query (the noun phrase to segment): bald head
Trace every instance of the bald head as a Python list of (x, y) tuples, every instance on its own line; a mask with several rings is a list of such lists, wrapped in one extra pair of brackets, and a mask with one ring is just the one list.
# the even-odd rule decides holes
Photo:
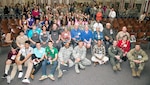
[(106, 28), (109, 29), (111, 28), (111, 24), (110, 23), (106, 23)]

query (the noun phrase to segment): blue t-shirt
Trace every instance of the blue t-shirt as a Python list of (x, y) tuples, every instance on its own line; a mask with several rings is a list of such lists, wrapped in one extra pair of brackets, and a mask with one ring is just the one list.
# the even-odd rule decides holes
[(92, 31), (90, 30), (89, 29), (86, 33), (85, 29), (82, 33), (81, 38), (82, 36), (82, 41), (84, 41), (84, 39), (88, 41), (91, 39), (92, 39)]
[(33, 29), (29, 30), (28, 34), (28, 38), (32, 38), (33, 34), (36, 33), (40, 35), (40, 34), (42, 30), (39, 28), (34, 29), (36, 30), (31, 30)]
[(99, 33), (95, 31), (94, 31), (93, 35), (93, 39), (96, 40), (100, 39), (103, 40), (104, 40), (104, 37), (103, 32), (99, 32)]
[(77, 40), (81, 40), (82, 30), (78, 29), (72, 29), (71, 32), (71, 38), (75, 38)]
[(37, 48), (34, 48), (34, 53), (37, 58), (43, 58), (41, 57), (45, 55), (45, 48), (41, 47), (39, 51)]

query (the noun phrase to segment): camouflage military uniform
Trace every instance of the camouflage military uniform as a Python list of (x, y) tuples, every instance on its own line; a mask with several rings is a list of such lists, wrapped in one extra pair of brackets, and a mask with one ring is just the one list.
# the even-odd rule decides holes
[(122, 52), (120, 48), (116, 47), (115, 48), (112, 46), (111, 45), (108, 49), (108, 53), (110, 58), (110, 62), (112, 65), (113, 66), (114, 66), (119, 63), (119, 59), (118, 61), (115, 57), (117, 55), (119, 55), (121, 59), (123, 53)]
[[(134, 49), (133, 49), (129, 51), (127, 55), (128, 58), (130, 62), (130, 66), (133, 70), (134, 69), (137, 67), (139, 68), (137, 69), (142, 71), (145, 65), (145, 61), (149, 60), (148, 59), (148, 55), (145, 53), (146, 52), (141, 49), (138, 51), (137, 51)], [(133, 63), (133, 60), (139, 60), (143, 63), (137, 64), (134, 62)]]

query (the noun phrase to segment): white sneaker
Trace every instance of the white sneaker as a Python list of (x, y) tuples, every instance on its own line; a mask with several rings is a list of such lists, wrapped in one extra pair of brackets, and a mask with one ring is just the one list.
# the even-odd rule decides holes
[(29, 85), (30, 81), (29, 79), (24, 79), (23, 78), (22, 83), (28, 83)]
[(19, 72), (18, 78), (22, 78), (23, 74), (23, 72)]
[(11, 78), (8, 74), (7, 79), (7, 83), (10, 84), (11, 82)]

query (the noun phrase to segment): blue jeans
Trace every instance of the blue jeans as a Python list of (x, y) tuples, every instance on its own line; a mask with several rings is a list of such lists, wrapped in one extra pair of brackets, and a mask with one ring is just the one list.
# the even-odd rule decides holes
[(58, 61), (53, 61), (53, 63), (52, 64), (48, 61), (50, 60), (45, 59), (42, 63), (42, 75), (46, 75), (46, 69), (47, 71), (46, 66), (50, 64), (53, 66), (51, 68), (50, 74), (54, 75), (55, 72), (58, 65)]

